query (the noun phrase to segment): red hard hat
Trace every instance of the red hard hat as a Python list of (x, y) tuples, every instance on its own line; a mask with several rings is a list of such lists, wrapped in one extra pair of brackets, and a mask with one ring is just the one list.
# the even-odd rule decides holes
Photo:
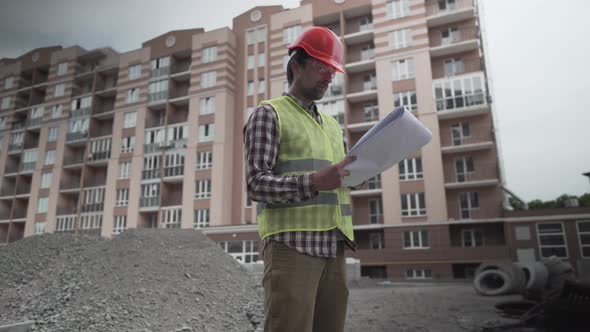
[(332, 31), (324, 27), (314, 26), (304, 32), (296, 39), (294, 43), (288, 46), (289, 50), (299, 47), (303, 48), (310, 56), (333, 67), (340, 72), (344, 72), (342, 65), (343, 51), (343, 46), (338, 36)]

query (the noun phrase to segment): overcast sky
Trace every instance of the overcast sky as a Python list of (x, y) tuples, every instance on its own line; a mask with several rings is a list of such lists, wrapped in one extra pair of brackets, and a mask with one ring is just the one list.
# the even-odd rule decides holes
[[(563, 0), (558, 2), (546, 0), (484, 0), (482, 17), (487, 41), (486, 50), (489, 72), (492, 80), (493, 106), (507, 187), (527, 201), (537, 198), (552, 199), (564, 193), (579, 195), (590, 190), (590, 181), (580, 174), (590, 171), (590, 65), (590, 43), (587, 35), (590, 30), (590, 0)], [(255, 6), (281, 4), (287, 8), (297, 7), (300, 1), (252, 0), (220, 0), (212, 1), (178, 0), (164, 2), (160, 0), (125, 1), (115, 0), (90, 1), (72, 0), (0, 0), (0, 57), (16, 57), (34, 48), (51, 45), (71, 46), (77, 44), (87, 49), (110, 46), (120, 53), (139, 48), (142, 42), (171, 30), (203, 27), (206, 31), (232, 25), (232, 18)]]

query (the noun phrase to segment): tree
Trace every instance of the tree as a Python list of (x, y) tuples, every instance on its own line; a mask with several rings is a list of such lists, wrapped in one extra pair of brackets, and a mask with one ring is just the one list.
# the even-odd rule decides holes
[(523, 202), (513, 197), (508, 197), (510, 206), (512, 206), (514, 210), (519, 211), (524, 210), (524, 206)]
[(580, 206), (585, 207), (590, 207), (590, 193), (586, 193), (578, 197)]

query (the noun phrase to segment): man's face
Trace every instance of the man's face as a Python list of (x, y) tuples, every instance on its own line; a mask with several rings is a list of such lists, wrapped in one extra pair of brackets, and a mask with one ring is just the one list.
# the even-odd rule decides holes
[(300, 92), (304, 97), (310, 100), (318, 100), (322, 98), (326, 91), (334, 76), (335, 70), (334, 68), (318, 60), (311, 58), (310, 57), (304, 66), (299, 66), (298, 85)]

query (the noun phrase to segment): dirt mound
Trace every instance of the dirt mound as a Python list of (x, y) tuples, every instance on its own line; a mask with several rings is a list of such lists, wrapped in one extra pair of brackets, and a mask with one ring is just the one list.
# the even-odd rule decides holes
[(6, 285), (0, 285), (0, 322), (12, 322), (30, 319), (36, 321), (34, 331), (252, 331), (262, 326), (262, 289), (250, 274), (216, 244), (200, 233), (192, 230), (130, 230), (111, 240), (106, 240), (68, 235), (51, 234), (28, 238), (0, 249), (0, 266), (9, 263), (0, 272), (0, 277), (12, 280)]

